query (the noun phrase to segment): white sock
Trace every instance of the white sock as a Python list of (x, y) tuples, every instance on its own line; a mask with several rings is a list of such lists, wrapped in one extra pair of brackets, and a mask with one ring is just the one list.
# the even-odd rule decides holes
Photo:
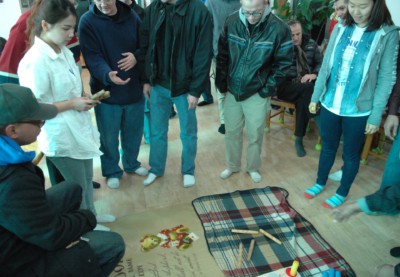
[(158, 176), (153, 173), (149, 173), (147, 178), (143, 181), (143, 185), (146, 186), (147, 186), (153, 183)]

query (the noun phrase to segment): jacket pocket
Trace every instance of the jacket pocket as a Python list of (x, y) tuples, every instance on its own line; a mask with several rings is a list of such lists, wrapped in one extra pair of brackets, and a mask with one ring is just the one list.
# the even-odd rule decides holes
[(246, 41), (245, 39), (238, 36), (232, 34), (228, 34), (228, 41), (232, 43), (237, 44), (241, 46), (245, 46), (246, 45)]
[(258, 42), (254, 42), (253, 47), (255, 49), (267, 49), (272, 50), (274, 45), (273, 46), (273, 42), (267, 41), (256, 41)]

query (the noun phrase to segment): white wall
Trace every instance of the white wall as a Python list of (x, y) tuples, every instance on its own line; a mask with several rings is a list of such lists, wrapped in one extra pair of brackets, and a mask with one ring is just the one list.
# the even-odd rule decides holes
[(3, 0), (3, 1), (0, 5), (0, 16), (1, 20), (0, 27), (0, 36), (5, 38), (8, 39), (10, 29), (17, 21), (21, 14), (20, 3), (19, 5), (20, 0)]
[(400, 1), (398, 0), (386, 0), (387, 5), (391, 14), (393, 20), (395, 24), (395, 25), (400, 26)]

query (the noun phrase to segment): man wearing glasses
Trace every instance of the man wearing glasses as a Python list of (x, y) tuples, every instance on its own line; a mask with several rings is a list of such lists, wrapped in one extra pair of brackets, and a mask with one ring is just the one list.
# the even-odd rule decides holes
[(270, 12), (269, 0), (242, 0), (240, 10), (228, 17), (219, 40), (217, 62), (216, 84), (221, 93), (226, 93), (225, 106), (225, 126), (226, 132), (225, 136), (227, 168), (219, 175), (224, 180), (240, 170), (243, 139), (242, 134), (244, 126), (246, 126), (247, 144), (247, 166), (246, 170), (255, 184), (261, 182), (262, 178), (259, 171), (261, 166), (261, 149), (266, 115), (270, 108), (270, 97), (276, 95), (277, 87), (284, 80), (286, 70), (290, 67), (293, 51), (291, 32), (287, 25)]
[(124, 254), (125, 245), (121, 236), (115, 232), (92, 231), (96, 224), (96, 217), (90, 210), (79, 210), (82, 199), (82, 189), (79, 184), (72, 182), (64, 182), (45, 190), (45, 180), (42, 170), (31, 162), (36, 152), (26, 152), (20, 147), (35, 142), (46, 119), (54, 118), (57, 114), (57, 109), (54, 105), (38, 103), (30, 89), (14, 84), (0, 84), (0, 238), (0, 276), (109, 276)]

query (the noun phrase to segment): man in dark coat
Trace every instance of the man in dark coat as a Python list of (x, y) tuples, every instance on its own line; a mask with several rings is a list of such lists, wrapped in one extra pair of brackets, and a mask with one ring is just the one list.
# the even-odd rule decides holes
[(42, 170), (31, 162), (36, 152), (24, 152), (21, 147), (35, 141), (45, 120), (55, 117), (58, 109), (52, 105), (38, 103), (30, 89), (13, 84), (0, 84), (0, 238), (0, 276), (108, 276), (113, 270), (124, 254), (126, 244), (118, 233), (99, 231), (92, 231), (96, 224), (96, 217), (90, 210), (79, 210), (82, 196), (81, 186), (72, 182), (65, 182), (46, 190), (44, 176)]

